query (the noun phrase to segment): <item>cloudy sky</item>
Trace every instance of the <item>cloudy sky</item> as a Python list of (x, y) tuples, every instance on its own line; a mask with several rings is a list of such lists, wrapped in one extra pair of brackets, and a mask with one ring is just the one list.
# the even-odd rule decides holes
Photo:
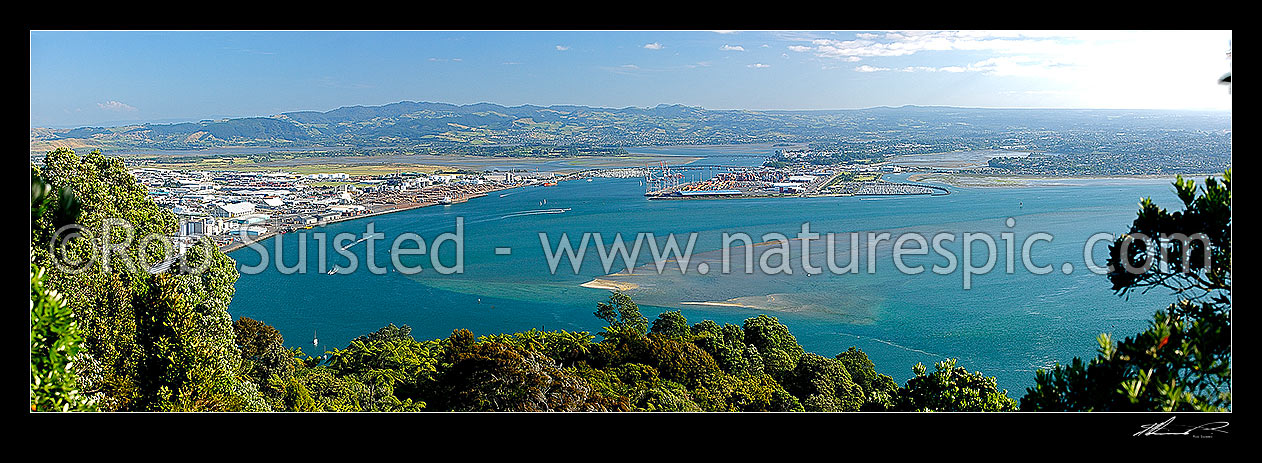
[(347, 105), (377, 105), (406, 100), (456, 103), (563, 104), (614, 107), (684, 104), (714, 109), (834, 109), (911, 105), (1014, 107), (1231, 110), (1231, 94), (1215, 80), (1230, 69), (1230, 31), (638, 31), (215, 32), (209, 31), (81, 32), (33, 31), (30, 36), (30, 126), (57, 127), (141, 121), (163, 122), (272, 114), (298, 110), (328, 110)]

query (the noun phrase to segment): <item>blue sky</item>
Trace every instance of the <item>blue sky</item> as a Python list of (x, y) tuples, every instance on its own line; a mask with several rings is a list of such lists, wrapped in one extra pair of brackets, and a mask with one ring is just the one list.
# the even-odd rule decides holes
[(30, 37), (31, 127), (59, 127), (138, 121), (167, 121), (263, 115), (300, 110), (324, 111), (347, 105), (377, 105), (406, 100), (456, 103), (563, 104), (614, 107), (684, 104), (714, 109), (835, 109), (914, 104), (983, 107), (1125, 108), (1231, 110), (1227, 89), (1214, 83), (1229, 68), (1230, 31), (846, 31), (343, 31), (32, 31)]

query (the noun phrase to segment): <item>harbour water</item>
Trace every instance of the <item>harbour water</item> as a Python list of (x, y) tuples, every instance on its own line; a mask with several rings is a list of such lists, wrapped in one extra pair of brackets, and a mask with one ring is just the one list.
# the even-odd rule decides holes
[[(279, 329), (289, 345), (311, 352), (311, 332), (321, 333), (320, 349), (345, 346), (352, 339), (390, 323), (410, 325), (417, 339), (445, 337), (460, 327), (479, 335), (523, 331), (533, 328), (599, 331), (603, 322), (592, 316), (597, 302), (607, 299), (610, 291), (579, 286), (598, 277), (637, 285), (629, 292), (649, 319), (666, 310), (680, 310), (693, 323), (706, 319), (735, 324), (763, 312), (780, 318), (808, 351), (831, 356), (856, 345), (870, 356), (879, 371), (902, 383), (912, 375), (912, 365), (958, 357), (960, 366), (992, 376), (1016, 398), (1033, 383), (1035, 369), (1094, 355), (1098, 333), (1133, 336), (1172, 298), (1160, 290), (1124, 298), (1111, 293), (1107, 278), (1087, 271), (1082, 248), (1093, 232), (1126, 232), (1141, 197), (1150, 196), (1162, 207), (1179, 208), (1168, 179), (1068, 179), (1033, 187), (950, 188), (951, 195), (868, 198), (850, 197), (647, 201), (638, 179), (601, 179), (511, 190), (450, 206), (434, 206), (313, 228), (304, 232), (363, 234), (368, 223), (385, 235), (373, 251), (376, 263), (390, 267), (389, 243), (401, 233), (417, 233), (431, 246), (438, 235), (456, 230), (457, 217), (463, 218), (464, 273), (443, 275), (430, 265), (430, 255), (401, 258), (407, 265), (422, 264), (423, 272), (411, 276), (394, 271), (376, 275), (363, 266), (369, 247), (362, 243), (347, 248), (360, 260), (357, 273), (331, 275), (316, 268), (317, 241), (306, 239), (309, 264), (303, 273), (284, 274), (272, 265), (263, 273), (240, 276), (230, 313), (264, 321)], [(816, 233), (889, 232), (896, 238), (900, 233), (988, 233), (997, 242), (1000, 262), (987, 274), (972, 276), (971, 289), (964, 289), (962, 271), (908, 275), (895, 268), (889, 240), (875, 247), (876, 273), (867, 274), (866, 240), (858, 273), (810, 275), (802, 270), (802, 246), (791, 249), (793, 275), (723, 274), (718, 270), (723, 233), (748, 233), (755, 243), (771, 231), (795, 238), (805, 221)], [(647, 232), (660, 241), (673, 232), (682, 247), (695, 231), (694, 258), (685, 274), (672, 263), (660, 275), (653, 270), (647, 244), (632, 275), (624, 275), (620, 258), (607, 273), (595, 248), (589, 248), (577, 273), (564, 258), (557, 273), (551, 273), (539, 234), (545, 233), (554, 249), (563, 232), (577, 248), (583, 234), (598, 232), (607, 245), (619, 232), (629, 246), (638, 233)], [(1033, 263), (1055, 269), (1046, 275), (1031, 274), (1016, 255), (1014, 273), (1005, 272), (1004, 232), (1012, 232), (1018, 253), (1027, 235), (1044, 231), (1055, 238), (1033, 245)], [(299, 235), (292, 232), (262, 243), (274, 255), (274, 240), (280, 239), (287, 265), (297, 261)], [(712, 164), (757, 163), (756, 157), (732, 157), (732, 150), (710, 152)], [(229, 254), (242, 266), (256, 265), (261, 256), (246, 247)], [(906, 257), (907, 265), (947, 265), (941, 255)], [(849, 258), (848, 235), (838, 235), (837, 263), (844, 265)], [(455, 262), (454, 244), (446, 243), (436, 251), (447, 266)], [(816, 242), (807, 261), (823, 267), (824, 247)], [(1104, 262), (1108, 243), (1098, 243), (1091, 253), (1095, 263)], [(329, 242), (330, 267), (347, 262)], [(703, 275), (696, 271), (698, 262), (712, 263), (712, 271)], [(961, 255), (959, 238), (945, 246)], [(1075, 267), (1069, 275), (1061, 272), (1066, 261)], [(529, 213), (540, 209), (564, 210), (560, 213)], [(687, 155), (708, 154), (705, 150), (689, 149)]]

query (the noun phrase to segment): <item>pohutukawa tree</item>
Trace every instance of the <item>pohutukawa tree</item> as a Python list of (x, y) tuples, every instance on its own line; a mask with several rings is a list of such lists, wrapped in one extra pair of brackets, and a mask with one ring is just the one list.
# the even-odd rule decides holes
[(1110, 248), (1108, 277), (1118, 295), (1161, 288), (1171, 290), (1177, 301), (1156, 313), (1147, 330), (1115, 344), (1107, 334), (1100, 335), (1098, 356), (1086, 363), (1076, 357), (1071, 364), (1037, 372), (1036, 386), (1028, 389), (1022, 403), (1022, 410), (1179, 411), (1218, 411), (1230, 409), (1231, 363), (1231, 169), (1227, 169), (1221, 179), (1210, 178), (1198, 189), (1194, 181), (1177, 177), (1173, 184), (1185, 210), (1170, 212), (1144, 197), (1129, 233), (1118, 238)]

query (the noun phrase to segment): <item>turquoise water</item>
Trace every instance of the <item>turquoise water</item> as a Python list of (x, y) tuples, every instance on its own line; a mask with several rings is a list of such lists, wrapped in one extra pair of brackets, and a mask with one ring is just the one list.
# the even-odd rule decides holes
[[(905, 382), (913, 365), (957, 357), (963, 367), (992, 375), (1015, 397), (1033, 383), (1035, 369), (1093, 354), (1098, 333), (1128, 336), (1138, 332), (1172, 297), (1157, 290), (1125, 299), (1110, 292), (1107, 278), (1087, 271), (1083, 259), (1084, 242), (1095, 232), (1122, 233), (1134, 217), (1139, 197), (1148, 196), (1171, 209), (1178, 204), (1168, 180), (1063, 180), (1026, 188), (951, 188), (952, 194), (938, 197), (734, 199), (705, 201), (648, 201), (637, 179), (600, 179), (502, 191), (453, 206), (430, 207), (314, 228), (307, 232), (362, 234), (369, 222), (385, 236), (373, 252), (378, 265), (390, 265), (389, 243), (402, 232), (418, 233), (430, 246), (439, 234), (455, 231), (456, 217), (463, 217), (464, 273), (439, 275), (427, 255), (400, 258), (408, 265), (422, 264), (422, 273), (408, 276), (392, 270), (380, 276), (365, 269), (366, 243), (351, 246), (361, 265), (356, 273), (329, 275), (316, 267), (317, 242), (309, 235), (307, 273), (283, 274), (273, 266), (261, 274), (240, 276), (230, 310), (233, 316), (261, 319), (279, 329), (288, 343), (310, 352), (312, 332), (319, 331), (320, 349), (345, 346), (351, 339), (391, 323), (410, 325), (419, 339), (445, 337), (459, 327), (481, 334), (523, 331), (533, 328), (599, 331), (603, 323), (592, 315), (597, 302), (608, 298), (609, 291), (579, 286), (595, 277), (632, 283), (640, 286), (630, 292), (650, 319), (664, 310), (681, 310), (693, 323), (705, 319), (734, 324), (762, 312), (779, 317), (808, 351), (830, 356), (855, 345), (869, 354), (879, 371)], [(806, 221), (813, 232), (953, 233), (958, 238), (945, 246), (960, 255), (960, 232), (990, 233), (998, 246), (1000, 263), (989, 273), (972, 277), (970, 290), (963, 289), (963, 273), (906, 275), (895, 269), (888, 240), (876, 246), (876, 273), (867, 274), (866, 240), (860, 239), (860, 273), (808, 275), (801, 270), (801, 245), (790, 246), (792, 275), (744, 275), (738, 262), (732, 275), (719, 273), (722, 232), (745, 232), (757, 243), (765, 232), (797, 236)], [(670, 264), (662, 275), (652, 271), (647, 243), (633, 275), (605, 276), (624, 269), (620, 260), (606, 273), (594, 248), (588, 250), (577, 275), (564, 258), (556, 275), (550, 272), (538, 234), (546, 232), (553, 247), (564, 232), (576, 247), (584, 232), (600, 232), (607, 244), (619, 232), (630, 246), (637, 233), (648, 232), (660, 241), (673, 232), (683, 247), (690, 232), (698, 233), (687, 274)], [(1003, 232), (1013, 232), (1017, 252), (1028, 234), (1047, 231), (1055, 239), (1033, 245), (1034, 264), (1054, 266), (1051, 274), (1033, 275), (1016, 256), (1014, 274), (1005, 273)], [(281, 236), (286, 265), (297, 261), (298, 233)], [(258, 264), (260, 255), (248, 248), (230, 253), (240, 266)], [(947, 265), (944, 257), (934, 254), (906, 258), (907, 265)], [(814, 242), (809, 256), (813, 266), (824, 266), (823, 242)], [(848, 235), (840, 235), (837, 251), (840, 266), (849, 261)], [(454, 246), (447, 242), (437, 253), (445, 265), (455, 264)], [(330, 265), (349, 263), (327, 243)], [(1108, 250), (1104, 242), (1094, 247), (1094, 262), (1103, 262)], [(722, 158), (722, 151), (712, 163), (757, 162), (755, 158)], [(570, 209), (558, 214), (517, 214), (549, 208)], [(712, 266), (712, 272), (701, 276), (695, 269), (700, 261)], [(741, 306), (689, 305), (703, 300)], [(1071, 275), (1060, 271), (1065, 261), (1075, 265)], [(511, 247), (511, 255), (497, 255), (496, 247)], [(274, 258), (274, 239), (263, 242)], [(732, 253), (740, 261), (744, 250)]]

